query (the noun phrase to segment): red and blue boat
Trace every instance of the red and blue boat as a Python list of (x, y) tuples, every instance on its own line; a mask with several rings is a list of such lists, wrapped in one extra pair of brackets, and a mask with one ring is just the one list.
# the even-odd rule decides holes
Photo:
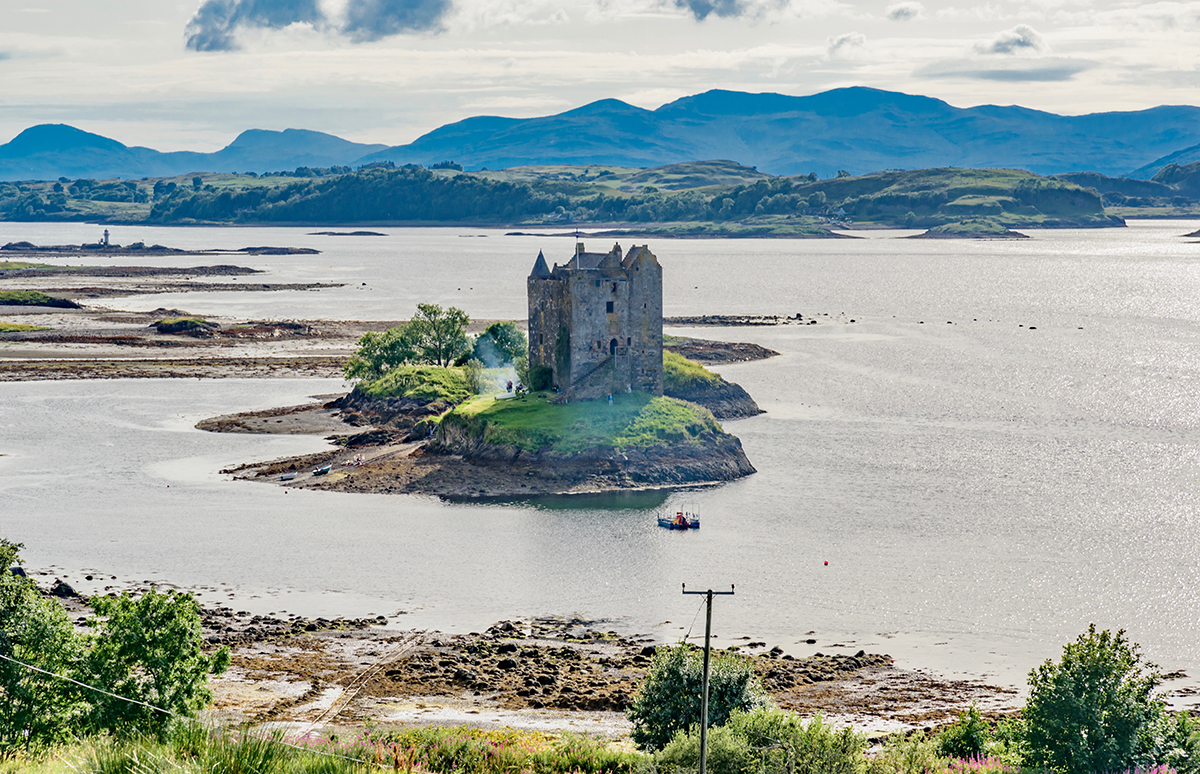
[(700, 521), (699, 516), (690, 512), (680, 511), (676, 511), (672, 516), (659, 516), (657, 520), (660, 527), (675, 530), (700, 529)]

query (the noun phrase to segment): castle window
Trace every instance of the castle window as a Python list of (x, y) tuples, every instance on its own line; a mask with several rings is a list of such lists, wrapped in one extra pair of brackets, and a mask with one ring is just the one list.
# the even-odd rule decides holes
[(595, 287), (600, 287), (600, 280), (595, 280)]
[(610, 301), (606, 303), (606, 313), (610, 314), (614, 313), (614, 302)]
[(630, 345), (631, 345), (631, 337), (627, 337), (627, 346)]
[(612, 283), (612, 287), (611, 292), (616, 294), (617, 290), (617, 283), (613, 282), (615, 283)]

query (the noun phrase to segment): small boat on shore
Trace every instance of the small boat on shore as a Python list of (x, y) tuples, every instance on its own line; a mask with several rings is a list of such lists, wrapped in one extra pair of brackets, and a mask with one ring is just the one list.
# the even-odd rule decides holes
[(319, 476), (327, 474), (331, 471), (332, 463), (328, 463), (318, 468), (313, 471), (313, 476)]
[(280, 481), (290, 481), (295, 479), (297, 475), (297, 471), (290, 471), (292, 472), (285, 473), (280, 476)]
[(700, 520), (698, 516), (690, 512), (677, 511), (671, 516), (659, 516), (657, 520), (660, 527), (675, 530), (700, 529)]

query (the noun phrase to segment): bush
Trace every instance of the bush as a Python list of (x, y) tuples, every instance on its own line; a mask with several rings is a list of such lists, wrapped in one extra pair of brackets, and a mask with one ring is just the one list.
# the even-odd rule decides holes
[[(712, 728), (707, 736), (707, 749), (706, 769), (713, 774), (749, 774), (753, 769), (755, 756), (745, 737), (728, 728)], [(694, 772), (698, 770), (700, 746), (698, 731), (690, 733), (680, 731), (655, 758), (660, 771), (666, 774), (670, 772)]]
[(730, 731), (743, 737), (754, 752), (756, 770), (765, 773), (808, 774), (859, 774), (865, 767), (864, 751), (867, 745), (866, 739), (849, 727), (836, 729), (829, 725), (818, 715), (806, 724), (796, 713), (763, 707), (750, 712), (735, 711), (726, 725)]
[(553, 368), (538, 363), (528, 367), (528, 375), (529, 377), (528, 386), (530, 390), (535, 392), (547, 390), (551, 388), (553, 381)]
[(1094, 624), (1073, 643), (1068, 643), (1058, 664), (1048, 660), (1029, 675), (1030, 694), (1023, 712), (1029, 763), (1069, 774), (1122, 771), (1153, 762), (1156, 747), (1155, 732), (1160, 727), (1164, 704), (1153, 692), (1161, 680), (1153, 664), (1143, 663), (1138, 645), (1129, 643), (1121, 629), (1114, 636), (1108, 631), (1097, 632)]
[[(661, 750), (675, 735), (700, 721), (703, 660), (701, 651), (684, 643), (674, 647), (660, 648), (656, 653), (647, 674), (626, 712), (633, 725), (631, 736), (640, 749)], [(767, 704), (768, 699), (750, 660), (731, 654), (714, 654), (710, 663), (709, 726), (723, 726), (735, 710), (752, 710)]]
[(957, 721), (940, 732), (937, 737), (937, 749), (939, 754), (945, 757), (961, 759), (978, 759), (984, 757), (992, 737), (989, 726), (973, 704), (966, 712), (962, 713)]
[(891, 735), (886, 742), (881, 753), (868, 762), (867, 770), (868, 774), (930, 774), (947, 771), (948, 762), (938, 755), (936, 741), (918, 732), (908, 736), (898, 733)]

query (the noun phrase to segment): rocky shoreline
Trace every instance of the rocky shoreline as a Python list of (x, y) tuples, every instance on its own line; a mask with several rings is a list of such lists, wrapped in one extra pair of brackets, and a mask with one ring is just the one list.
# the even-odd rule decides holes
[[(576, 729), (582, 724), (612, 736), (625, 736), (629, 726), (623, 715), (662, 640), (649, 634), (618, 630), (614, 622), (583, 617), (546, 615), (500, 621), (481, 632), (459, 634), (403, 628), (401, 611), (389, 616), (311, 618), (278, 612), (258, 616), (225, 604), (201, 604), (202, 635), (209, 648), (227, 644), (232, 650), (231, 670), (213, 681), (216, 715), (235, 723), (281, 722), (335, 724), (394, 723), (409, 725), (505, 725)], [(1017, 695), (1014, 690), (903, 669), (887, 654), (820, 652), (808, 657), (794, 658), (781, 647), (744, 637), (726, 649), (748, 657), (773, 700), (783, 708), (809, 715), (817, 713), (877, 731), (931, 727), (950, 722), (972, 702), (991, 717), (1012, 710)], [(60, 601), (80, 626), (87, 616), (86, 599), (60, 578), (42, 589)], [(117, 584), (99, 587), (97, 593), (120, 591)], [(816, 644), (818, 633), (807, 632), (803, 641)], [(135, 583), (127, 589), (138, 594), (148, 586)]]

